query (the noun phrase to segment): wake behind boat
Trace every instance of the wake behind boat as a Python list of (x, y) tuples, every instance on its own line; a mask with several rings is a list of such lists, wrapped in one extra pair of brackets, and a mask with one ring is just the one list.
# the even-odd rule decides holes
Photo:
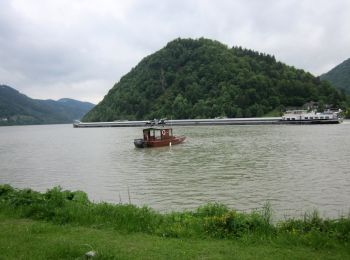
[(157, 147), (161, 147), (174, 145), (182, 143), (186, 138), (185, 136), (173, 136), (173, 129), (171, 128), (145, 128), (147, 129), (143, 129), (143, 138), (141, 139), (134, 139), (134, 144), (136, 148)]

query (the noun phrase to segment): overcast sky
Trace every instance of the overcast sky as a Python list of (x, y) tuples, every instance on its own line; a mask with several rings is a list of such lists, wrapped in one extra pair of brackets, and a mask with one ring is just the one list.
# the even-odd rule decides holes
[(217, 40), (230, 46), (240, 46), (275, 55), (276, 59), (293, 66), (309, 71), (315, 75), (320, 75), (350, 57), (350, 0), (179, 0), (19, 0), (0, 0), (0, 84), (6, 84), (33, 98), (46, 99), (57, 99), (66, 97), (98, 103), (115, 83), (144, 57), (164, 47), (166, 43), (176, 38), (196, 38), (203, 37)]

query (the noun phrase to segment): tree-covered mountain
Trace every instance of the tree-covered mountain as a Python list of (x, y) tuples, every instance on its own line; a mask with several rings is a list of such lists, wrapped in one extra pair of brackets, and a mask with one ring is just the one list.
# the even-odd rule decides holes
[(343, 90), (348, 94), (350, 94), (350, 58), (338, 65), (328, 72), (320, 76), (321, 80), (326, 80), (330, 82), (336, 87), (339, 89)]
[(86, 113), (92, 109), (95, 105), (89, 102), (84, 102), (68, 98), (64, 98), (57, 100), (57, 102), (66, 109), (70, 111), (69, 112), (71, 116), (70, 117), (74, 119), (81, 119)]
[(194, 118), (212, 118), (221, 116), (232, 117), (242, 117), (261, 116), (273, 111), (278, 111), (289, 106), (299, 106), (310, 101), (319, 101), (325, 104), (332, 104), (339, 107), (345, 100), (345, 96), (341, 94), (328, 83), (306, 72), (276, 61), (274, 56), (264, 54), (238, 47), (229, 48), (219, 42), (201, 38), (197, 40), (189, 39), (177, 39), (167, 44), (164, 48), (145, 58), (113, 87), (100, 103), (84, 117), (82, 121), (111, 121), (121, 119), (133, 120), (138, 119), (169, 118), (177, 119)]
[(82, 102), (71, 99), (61, 99), (57, 101), (51, 100), (44, 100), (32, 99), (12, 88), (5, 85), (0, 85), (0, 125), (13, 125), (36, 124), (70, 123), (75, 119), (79, 119), (89, 111), (94, 105), (87, 102)]

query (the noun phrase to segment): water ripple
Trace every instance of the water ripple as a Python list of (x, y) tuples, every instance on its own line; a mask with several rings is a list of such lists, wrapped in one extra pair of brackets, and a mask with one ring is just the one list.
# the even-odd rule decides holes
[(39, 190), (44, 190), (59, 185), (67, 189), (80, 189), (88, 192), (90, 198), (96, 201), (123, 202), (131, 201), (139, 205), (146, 204), (161, 211), (191, 209), (208, 202), (220, 202), (241, 210), (248, 210), (262, 207), (269, 200), (279, 218), (318, 208), (323, 215), (333, 217), (349, 212), (350, 208), (350, 172), (349, 168), (350, 156), (350, 124), (347, 122), (340, 125), (290, 126), (223, 126), (201, 127), (175, 127), (174, 133), (187, 135), (187, 141), (181, 145), (156, 149), (134, 149), (132, 140), (140, 136), (141, 128), (112, 128), (74, 129), (69, 125), (17, 127), (0, 127), (0, 183), (9, 183), (17, 187), (29, 187)]

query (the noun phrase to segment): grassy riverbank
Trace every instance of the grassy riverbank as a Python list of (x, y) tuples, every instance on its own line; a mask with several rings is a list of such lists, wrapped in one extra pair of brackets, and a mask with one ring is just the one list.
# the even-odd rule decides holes
[(63, 191), (57, 188), (41, 193), (30, 190), (18, 190), (3, 184), (0, 188), (0, 249), (4, 258), (77, 258), (92, 249), (98, 252), (98, 256), (103, 259), (112, 257), (125, 258), (230, 258), (234, 257), (241, 258), (333, 258), (343, 259), (350, 257), (350, 218), (344, 218), (333, 220), (322, 219), (315, 213), (300, 220), (287, 220), (275, 224), (271, 224), (271, 211), (268, 206), (260, 212), (240, 213), (218, 204), (205, 205), (192, 212), (160, 214), (147, 207), (140, 208), (132, 205), (97, 203), (91, 203), (84, 192)]

